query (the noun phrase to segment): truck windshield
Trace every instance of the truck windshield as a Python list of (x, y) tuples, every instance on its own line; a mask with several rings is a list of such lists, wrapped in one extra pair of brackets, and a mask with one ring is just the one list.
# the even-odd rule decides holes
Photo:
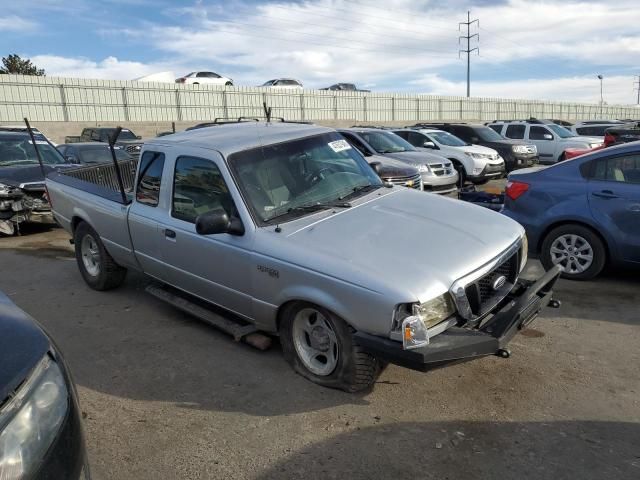
[[(130, 140), (137, 140), (136, 135), (130, 130), (126, 129), (122, 129), (118, 137), (117, 141)], [(101, 135), (102, 141), (108, 142), (110, 137), (114, 134), (116, 129), (114, 128), (112, 129), (106, 129), (102, 130)]]
[(409, 143), (396, 134), (388, 132), (368, 132), (359, 132), (359, 135), (375, 150), (379, 153), (393, 153), (411, 151), (416, 151), (414, 147)]
[(562, 126), (554, 124), (545, 125), (561, 138), (568, 138), (577, 136), (577, 135), (573, 133), (573, 132)]
[[(33, 145), (29, 136), (25, 135), (4, 135), (0, 136), (0, 167), (38, 164), (38, 159)], [(36, 140), (37, 145), (41, 155), (43, 163), (47, 165), (58, 165), (66, 163), (64, 157), (53, 147), (43, 140)]]
[(232, 154), (228, 159), (231, 170), (241, 191), (249, 206), (261, 225), (266, 225), (277, 218), (279, 222), (290, 220), (313, 212), (315, 206), (330, 208), (332, 203), (345, 202), (367, 192), (382, 186), (382, 182), (358, 151), (350, 146), (342, 136), (333, 132)]
[(506, 139), (492, 129), (488, 127), (479, 127), (474, 129), (474, 130), (478, 137), (484, 141), (491, 142), (500, 142)]

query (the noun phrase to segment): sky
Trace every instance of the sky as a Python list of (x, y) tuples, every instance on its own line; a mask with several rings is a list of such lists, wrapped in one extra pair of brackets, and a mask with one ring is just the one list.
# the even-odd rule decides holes
[(635, 82), (640, 74), (640, 35), (637, 0), (598, 1), (460, 0), (318, 0), (314, 1), (262, 0), (0, 0), (0, 57), (13, 53), (29, 58), (50, 76), (130, 80), (153, 73), (171, 71), (177, 77), (196, 70), (210, 70), (233, 79), (236, 85), (259, 85), (274, 77), (296, 77), (308, 88), (325, 87), (337, 82), (351, 82), (374, 91), (454, 95), (466, 94), (466, 56), (457, 52), (467, 44), (458, 37), (467, 33), (458, 23), (466, 20), (468, 9), (478, 22), (470, 30), (480, 36), (471, 40), (471, 48), (480, 47), (471, 57), (471, 96), (572, 101), (597, 103), (601, 100), (599, 74), (603, 76), (603, 97), (606, 104), (636, 104)]

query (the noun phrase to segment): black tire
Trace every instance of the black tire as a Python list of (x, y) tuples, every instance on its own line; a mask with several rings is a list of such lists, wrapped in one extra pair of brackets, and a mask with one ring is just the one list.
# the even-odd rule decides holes
[(465, 186), (467, 180), (467, 176), (466, 171), (464, 166), (456, 160), (450, 159), (459, 176), (458, 184), (460, 188), (464, 187), (464, 184)]
[(199, 82), (195, 82), (191, 85), (199, 85)]
[[(323, 308), (306, 302), (297, 302), (287, 305), (282, 313), (280, 327), (280, 338), (284, 356), (287, 361), (298, 374), (315, 383), (325, 387), (338, 389), (352, 393), (371, 389), (382, 370), (386, 366), (354, 343), (352, 334), (353, 330), (345, 321)], [(299, 356), (293, 341), (293, 323), (296, 316), (300, 311), (307, 308), (311, 308), (317, 310), (329, 321), (337, 338), (338, 346), (337, 364), (335, 368), (330, 374), (323, 376), (318, 375), (310, 371), (305, 365)]]
[[(99, 236), (91, 226), (82, 221), (76, 228), (74, 234), (75, 256), (80, 271), (86, 283), (93, 289), (100, 291), (109, 290), (120, 286), (123, 282), (126, 276), (127, 270), (116, 263), (105, 248)], [(85, 238), (93, 242), (97, 248), (98, 258), (96, 263), (98, 266), (98, 272), (92, 274), (87, 268), (83, 259), (82, 244)]]
[(233, 83), (231, 82), (227, 82), (226, 81), (225, 86), (233, 86)]
[(566, 154), (563, 152), (558, 158), (557, 163), (564, 161), (566, 158)]
[[(569, 235), (577, 235), (586, 241), (590, 247), (592, 252), (593, 258), (590, 266), (581, 272), (576, 271), (570, 272), (565, 270), (561, 273), (562, 278), (577, 280), (588, 280), (594, 278), (601, 272), (605, 265), (607, 255), (605, 245), (599, 236), (590, 229), (581, 225), (571, 224), (567, 224), (555, 228), (546, 235), (542, 243), (540, 259), (543, 266), (547, 271), (554, 266), (552, 258), (551, 248), (561, 237)], [(568, 251), (567, 255), (571, 255)]]

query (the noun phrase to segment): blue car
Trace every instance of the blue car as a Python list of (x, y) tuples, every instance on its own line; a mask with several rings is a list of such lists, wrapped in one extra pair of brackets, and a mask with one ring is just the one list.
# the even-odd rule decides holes
[(549, 167), (540, 167), (514, 171), (509, 175), (505, 195), (504, 213), (524, 226), (529, 240), (530, 253), (538, 254), (543, 266), (548, 269), (555, 265), (561, 265), (563, 278), (582, 280), (590, 279), (598, 275), (607, 263), (623, 266), (640, 266), (640, 141), (596, 151)]

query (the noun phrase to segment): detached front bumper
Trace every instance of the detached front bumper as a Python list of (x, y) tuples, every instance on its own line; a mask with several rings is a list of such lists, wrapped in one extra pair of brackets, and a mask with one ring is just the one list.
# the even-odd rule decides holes
[(559, 306), (552, 298), (552, 289), (560, 275), (560, 268), (554, 267), (536, 281), (519, 280), (514, 288), (493, 311), (493, 316), (480, 324), (479, 328), (453, 327), (431, 338), (429, 345), (411, 350), (404, 350), (399, 342), (357, 331), (354, 336), (357, 343), (372, 355), (382, 360), (415, 370), (424, 371), (451, 363), (465, 361), (480, 357), (499, 354), (505, 351), (506, 346), (517, 332), (531, 323), (545, 306)]

